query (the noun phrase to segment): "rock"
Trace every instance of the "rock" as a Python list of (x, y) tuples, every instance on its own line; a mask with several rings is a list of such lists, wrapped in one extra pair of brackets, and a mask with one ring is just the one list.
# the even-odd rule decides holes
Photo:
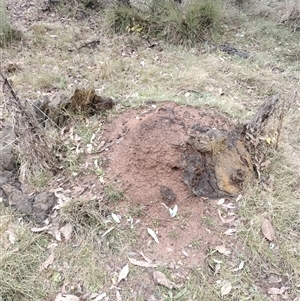
[(22, 191), (21, 184), (18, 180), (13, 172), (5, 171), (0, 174), (0, 197), (5, 205), (32, 219), (38, 223), (41, 223), (48, 217), (56, 203), (57, 199), (53, 193), (42, 192), (36, 195), (27, 195)]
[(1, 148), (0, 155), (0, 171), (11, 171), (15, 169), (16, 165), (14, 156), (13, 151), (13, 143), (15, 139), (16, 138), (13, 130), (12, 125), (8, 124), (5, 124), (1, 132), (0, 133), (0, 150)]
[(1, 185), (0, 194), (3, 200), (4, 204), (5, 204), (13, 209), (17, 210), (17, 211), (26, 215), (31, 215), (32, 209), (31, 203), (32, 202), (28, 201), (27, 195), (22, 192), (23, 191), (19, 189), (9, 183), (4, 183), (6, 184)]
[(31, 216), (36, 222), (41, 223), (48, 217), (51, 212), (57, 201), (57, 200), (56, 196), (52, 193), (43, 192), (41, 193), (36, 195), (32, 203), (32, 209)]

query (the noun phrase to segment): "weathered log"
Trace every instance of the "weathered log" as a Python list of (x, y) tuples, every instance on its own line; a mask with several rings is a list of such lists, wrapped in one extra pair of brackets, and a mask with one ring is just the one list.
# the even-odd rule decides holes
[(231, 132), (227, 132), (195, 125), (186, 146), (186, 150), (184, 154), (184, 170), (183, 181), (190, 189), (193, 194), (197, 196), (203, 196), (212, 198), (239, 194), (243, 187), (243, 184), (250, 181), (253, 177), (253, 170), (251, 157), (244, 144), (245, 142), (243, 136), (235, 130)]
[(261, 167), (261, 162), (257, 162), (258, 158), (265, 158), (264, 149), (260, 144), (263, 140), (261, 136), (265, 135), (270, 122), (278, 124), (277, 128), (275, 148), (277, 147), (282, 123), (283, 115), (285, 114), (284, 103), (280, 103), (278, 94), (268, 98), (264, 101), (250, 120), (242, 126), (238, 126), (233, 131), (227, 132), (216, 129), (195, 125), (186, 144), (186, 148), (183, 165), (184, 169), (183, 182), (187, 184), (193, 194), (197, 196), (203, 196), (212, 198), (225, 196), (236, 195), (241, 192), (245, 183), (249, 183), (255, 175), (260, 177)]
[(246, 132), (254, 133), (261, 132), (265, 127), (268, 122), (275, 112), (279, 110), (280, 103), (279, 100), (279, 95), (275, 94), (265, 100), (260, 106), (257, 111), (254, 115), (249, 122), (245, 123), (245, 128)]

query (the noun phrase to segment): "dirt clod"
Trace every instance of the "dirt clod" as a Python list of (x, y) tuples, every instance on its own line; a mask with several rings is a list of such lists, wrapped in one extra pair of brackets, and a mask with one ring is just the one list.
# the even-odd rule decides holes
[(166, 186), (162, 185), (160, 187), (160, 192), (162, 199), (168, 202), (169, 203), (175, 201), (177, 197), (173, 190), (170, 188)]

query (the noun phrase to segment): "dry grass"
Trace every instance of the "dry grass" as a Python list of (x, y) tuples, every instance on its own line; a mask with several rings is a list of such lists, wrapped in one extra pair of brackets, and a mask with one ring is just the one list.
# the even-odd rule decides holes
[(129, 33), (142, 36), (148, 38), (157, 38), (162, 39), (170, 43), (180, 45), (194, 45), (208, 37), (214, 32), (221, 28), (222, 18), (222, 2), (218, 1), (205, 0), (197, 1), (187, 1), (180, 6), (176, 1), (164, 0), (155, 0), (151, 1), (145, 2), (145, 9), (141, 9), (138, 5), (129, 6), (117, 5), (107, 10), (105, 21), (107, 28), (116, 33)]
[(0, 47), (3, 47), (11, 45), (13, 41), (22, 39), (22, 35), (21, 32), (15, 29), (11, 26), (7, 16), (6, 5), (5, 0), (1, 0), (0, 3)]
[[(97, 34), (86, 24), (72, 22), (72, 27), (41, 22), (32, 25), (29, 31), (25, 32), (22, 45), (4, 51), (6, 56), (22, 67), (10, 76), (21, 98), (36, 99), (43, 93), (51, 93), (55, 88), (71, 94), (73, 86), (86, 87), (93, 85), (103, 95), (116, 97), (120, 104), (126, 106), (138, 106), (148, 100), (173, 100), (182, 104), (195, 106), (210, 105), (218, 108), (241, 121), (248, 119), (267, 95), (279, 92), (282, 98), (288, 98), (299, 83), (299, 65), (290, 54), (297, 53), (299, 33), (290, 31), (287, 26), (277, 25), (268, 19), (241, 15), (230, 21), (222, 37), (215, 37), (220, 42), (229, 42), (248, 52), (253, 56), (246, 60), (206, 47), (206, 52), (202, 54), (203, 47), (187, 48), (162, 43), (152, 48), (142, 38), (134, 36), (111, 36), (104, 32), (101, 26)], [(270, 284), (265, 280), (272, 274), (277, 274), (289, 288), (290, 300), (299, 294), (300, 264), (299, 234), (300, 228), (299, 201), (299, 163), (294, 159), (299, 157), (300, 140), (298, 130), (300, 126), (299, 113), (300, 104), (296, 101), (292, 111), (285, 119), (278, 152), (270, 151), (271, 163), (264, 184), (253, 185), (239, 203), (238, 245), (232, 247), (231, 257), (224, 257), (208, 249), (205, 265), (188, 271), (188, 276), (178, 290), (170, 290), (152, 283), (156, 296), (162, 300), (221, 300), (220, 290), (225, 280), (232, 282), (232, 291), (224, 300), (271, 300), (266, 292)], [(0, 300), (42, 300), (60, 291), (65, 283), (68, 293), (78, 293), (78, 283), (85, 292), (106, 291), (114, 301), (115, 291), (110, 288), (121, 267), (139, 240), (136, 231), (128, 226), (117, 227), (104, 238), (100, 236), (113, 225), (110, 216), (111, 212), (118, 211), (123, 194), (115, 187), (108, 187), (104, 193), (105, 201), (99, 197), (90, 202), (76, 198), (62, 210), (62, 223), (71, 223), (74, 227), (74, 234), (70, 242), (59, 242), (55, 250), (54, 264), (40, 273), (39, 268), (49, 255), (48, 247), (53, 239), (48, 233), (35, 234), (30, 231), (31, 224), (17, 219), (14, 213), (1, 205), (0, 250)], [(140, 296), (134, 296), (142, 275), (147, 280), (148, 272), (133, 267), (129, 279), (121, 285), (123, 300), (142, 300)], [(66, 174), (80, 171), (82, 157), (75, 154), (74, 145), (69, 144), (65, 162), (67, 167)], [(276, 231), (274, 249), (261, 233), (261, 223), (264, 217), (269, 218)], [(83, 145), (88, 144), (92, 133), (84, 120), (74, 120), (76, 133), (83, 137)], [(101, 34), (100, 48), (77, 48)], [(13, 227), (17, 237), (15, 244), (9, 243), (7, 230)], [(128, 208), (131, 215), (143, 218), (143, 208)], [(220, 273), (214, 274), (215, 260), (222, 260)], [(243, 259), (245, 266), (241, 271), (232, 271)], [(165, 273), (172, 276), (173, 270), (162, 268)], [(38, 177), (42, 186), (44, 177)], [(75, 177), (69, 176), (68, 180), (73, 181)], [(277, 72), (275, 68), (284, 69)]]

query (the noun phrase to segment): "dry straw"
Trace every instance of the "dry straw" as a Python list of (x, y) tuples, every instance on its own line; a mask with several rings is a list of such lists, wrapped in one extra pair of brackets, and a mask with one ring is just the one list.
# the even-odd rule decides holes
[(12, 120), (14, 133), (16, 138), (14, 142), (14, 153), (18, 158), (20, 166), (19, 172), (20, 180), (25, 183), (28, 183), (32, 177), (46, 170), (52, 172), (57, 169), (58, 163), (52, 149), (52, 145), (50, 137), (41, 126), (38, 121), (31, 105), (27, 100), (23, 100), (18, 97), (7, 78), (0, 72), (0, 74), (4, 81), (3, 84), (4, 106), (5, 109), (9, 114)]

